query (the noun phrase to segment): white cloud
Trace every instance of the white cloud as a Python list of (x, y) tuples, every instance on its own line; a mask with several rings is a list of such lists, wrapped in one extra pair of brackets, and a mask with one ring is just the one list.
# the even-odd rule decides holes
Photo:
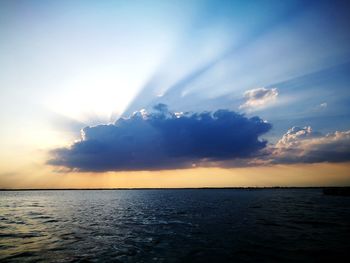
[(276, 100), (278, 96), (278, 92), (277, 88), (270, 88), (272, 89), (264, 88), (259, 88), (255, 89), (249, 90), (244, 93), (244, 96), (246, 100), (246, 102), (240, 106), (240, 108), (251, 109), (258, 108), (262, 108), (272, 104)]
[(326, 162), (335, 162), (350, 161), (350, 131), (335, 131), (334, 133), (330, 133), (326, 135), (313, 131), (310, 126), (302, 128), (294, 127), (288, 130), (276, 144), (273, 153), (273, 162), (282, 163), (303, 163)]
[(326, 108), (327, 108), (328, 104), (325, 102), (323, 103), (322, 103), (318, 106), (323, 109)]

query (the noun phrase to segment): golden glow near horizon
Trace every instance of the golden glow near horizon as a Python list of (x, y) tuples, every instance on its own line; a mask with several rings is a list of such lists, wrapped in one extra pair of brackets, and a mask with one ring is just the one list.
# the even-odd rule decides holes
[(175, 188), (198, 187), (262, 187), (285, 186), (339, 186), (350, 185), (350, 163), (341, 163), (335, 164), (324, 163), (320, 164), (284, 165), (278, 165), (262, 167), (234, 168), (227, 169), (221, 168), (202, 168), (171, 170), (157, 171), (112, 172), (98, 173), (64, 173), (54, 172), (48, 167), (42, 169), (41, 165), (34, 166), (29, 171), (28, 167), (24, 167), (26, 170), (16, 173), (0, 174), (0, 188)]

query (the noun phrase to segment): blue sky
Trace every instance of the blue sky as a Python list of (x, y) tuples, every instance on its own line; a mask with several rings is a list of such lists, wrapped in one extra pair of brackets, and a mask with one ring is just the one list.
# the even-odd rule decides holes
[[(279, 92), (279, 99), (284, 101), (271, 108), (255, 110), (254, 113), (261, 114), (266, 118), (284, 122), (287, 116), (290, 121), (288, 125), (315, 125), (320, 129), (327, 131), (338, 126), (344, 129), (350, 128), (344, 120), (349, 113), (348, 103), (349, 61), (350, 57), (349, 44), (348, 19), (342, 5), (324, 1), (303, 3), (296, 1), (284, 2), (282, 6), (275, 5), (271, 2), (247, 3), (245, 5), (229, 2), (231, 5), (221, 5), (214, 7), (207, 20), (200, 20), (199, 24), (204, 27), (205, 21), (215, 24), (227, 33), (224, 46), (215, 54), (203, 62), (196, 64), (179, 77), (172, 64), (188, 67), (188, 53), (177, 52), (150, 78), (137, 98), (126, 113), (129, 114), (141, 107), (151, 106), (156, 102), (167, 103), (176, 110), (211, 110), (221, 107), (237, 110), (244, 99), (243, 94), (247, 90), (259, 87), (277, 88)], [(204, 44), (190, 51), (197, 55)], [(190, 35), (196, 39), (199, 29)], [(184, 39), (185, 44), (193, 40)], [(154, 97), (160, 93), (164, 96)], [(322, 116), (321, 122), (316, 120)], [(286, 129), (286, 124), (280, 128)], [(291, 119), (297, 122), (293, 124)]]
[[(5, 174), (12, 173), (14, 163), (18, 160), (26, 167), (34, 164), (45, 167), (48, 163), (64, 163), (59, 155), (54, 162), (49, 154), (60, 149), (74, 149), (85, 142), (80, 131), (85, 127), (100, 129), (104, 125), (117, 125), (119, 118), (132, 118), (134, 112), (152, 119), (155, 104), (166, 104), (172, 117), (197, 120), (195, 116), (219, 110), (240, 114), (248, 121), (255, 116), (272, 126), (262, 133), (253, 133), (253, 143), (266, 142), (265, 150), (282, 156), (268, 158), (264, 157), (258, 162), (271, 163), (281, 159), (283, 163), (293, 162), (328, 161), (316, 152), (321, 150), (328, 153), (327, 147), (333, 147), (342, 161), (347, 160), (347, 151), (340, 147), (340, 142), (347, 145), (350, 113), (349, 103), (350, 57), (349, 4), (345, 1), (203, 1), (15, 1), (0, 1), (0, 102), (2, 106), (0, 118), (3, 127), (0, 131), (1, 157), (7, 164), (0, 167)], [(210, 166), (227, 166), (219, 160), (203, 160), (197, 156), (187, 164)], [(230, 160), (228, 167), (257, 164), (256, 153), (251, 152), (249, 161)], [(292, 157), (285, 151), (292, 144), (298, 146), (297, 158)], [(108, 138), (99, 138), (105, 143), (115, 145)], [(193, 128), (183, 127), (189, 133), (194, 132)], [(298, 158), (310, 153), (312, 158)], [(166, 130), (159, 129), (160, 134)], [(219, 120), (212, 117), (213, 122)]]

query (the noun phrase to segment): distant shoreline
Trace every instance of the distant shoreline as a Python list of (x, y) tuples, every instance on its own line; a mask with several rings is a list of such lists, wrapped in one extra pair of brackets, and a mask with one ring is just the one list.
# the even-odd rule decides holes
[(186, 188), (46, 188), (20, 189), (12, 188), (14, 189), (8, 188), (0, 189), (0, 191), (91, 191), (102, 190), (106, 191), (117, 190), (253, 190), (276, 189), (316, 189), (333, 188), (335, 189), (350, 188), (350, 186), (323, 186), (289, 187), (283, 187), (278, 186), (274, 187), (202, 187), (194, 188), (196, 187), (190, 188), (192, 187)]

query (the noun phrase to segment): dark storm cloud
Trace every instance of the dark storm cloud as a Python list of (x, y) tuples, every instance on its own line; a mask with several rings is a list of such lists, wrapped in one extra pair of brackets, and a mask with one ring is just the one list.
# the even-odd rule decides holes
[(52, 151), (52, 158), (48, 163), (52, 165), (64, 167), (81, 171), (109, 171), (132, 170), (151, 170), (170, 169), (190, 167), (197, 163), (223, 161), (238, 158), (248, 158), (254, 156), (261, 150), (266, 147), (266, 142), (258, 138), (271, 129), (271, 125), (257, 117), (248, 118), (243, 115), (227, 110), (219, 110), (215, 112), (189, 113), (175, 113), (168, 111), (167, 106), (163, 104), (159, 104), (154, 107), (155, 112), (149, 113), (142, 111), (136, 112), (129, 118), (121, 118), (115, 124), (87, 127), (82, 130), (82, 137), (80, 141), (76, 142), (69, 148), (60, 148)]

